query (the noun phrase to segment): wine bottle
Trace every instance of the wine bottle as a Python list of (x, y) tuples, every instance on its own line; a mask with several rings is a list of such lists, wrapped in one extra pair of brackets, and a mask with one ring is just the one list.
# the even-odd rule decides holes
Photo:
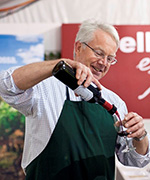
[(92, 83), (86, 88), (82, 85), (79, 86), (77, 83), (77, 80), (75, 76), (75, 70), (69, 65), (65, 62), (63, 61), (59, 61), (61, 62), (57, 63), (52, 72), (53, 75), (62, 82), (74, 91), (77, 95), (81, 96), (83, 100), (93, 103), (97, 103), (103, 106), (109, 113), (113, 115), (114, 113), (118, 114), (117, 109), (115, 106), (116, 105), (112, 105), (106, 101), (106, 100), (102, 98), (101, 93), (97, 88), (95, 84), (93, 83)]

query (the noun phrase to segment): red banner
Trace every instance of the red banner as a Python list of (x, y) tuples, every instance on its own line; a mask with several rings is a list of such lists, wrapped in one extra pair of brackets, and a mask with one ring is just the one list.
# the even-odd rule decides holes
[[(117, 55), (116, 59), (118, 60), (118, 63), (111, 67), (108, 73), (100, 82), (106, 87), (112, 90), (118, 94), (127, 104), (128, 110), (136, 112), (145, 118), (150, 118), (150, 79), (149, 81), (150, 73), (150, 25), (125, 25), (123, 26), (115, 26), (120, 36), (120, 46)], [(79, 24), (62, 24), (62, 57), (68, 58), (72, 59), (73, 55), (73, 49), (75, 37), (79, 27)]]

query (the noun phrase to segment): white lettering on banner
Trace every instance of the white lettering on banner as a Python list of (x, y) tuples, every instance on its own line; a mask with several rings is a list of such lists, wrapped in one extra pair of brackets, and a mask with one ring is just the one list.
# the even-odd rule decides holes
[[(136, 67), (137, 68), (141, 71), (149, 71), (146, 73), (150, 74), (150, 58), (146, 57), (147, 58), (143, 58)], [(144, 93), (138, 96), (138, 99), (141, 100), (147, 97), (150, 93), (150, 86), (148, 89), (144, 91)]]
[[(142, 32), (140, 31), (136, 33), (136, 41), (133, 37), (127, 36), (126, 36), (120, 39), (120, 47), (119, 47), (122, 52), (127, 53), (131, 53), (135, 51), (136, 49), (138, 53), (143, 53), (145, 49), (145, 53), (146, 51), (147, 53), (150, 52), (150, 32), (145, 32), (146, 33)], [(144, 38), (144, 34), (145, 35), (145, 40)], [(144, 47), (145, 45), (145, 48)]]
[(137, 32), (137, 52), (142, 53), (144, 52), (144, 33), (142, 32)]
[(146, 32), (146, 52), (150, 52), (150, 32)]
[(125, 53), (131, 53), (135, 51), (136, 41), (135, 42), (134, 38), (130, 37), (123, 37), (120, 41), (120, 50)]
[(136, 67), (137, 68), (141, 71), (149, 71), (146, 73), (150, 74), (150, 58), (146, 57), (142, 59)]
[(138, 96), (138, 99), (141, 100), (145, 98), (146, 98), (146, 95), (147, 97), (150, 93), (150, 86), (143, 94)]

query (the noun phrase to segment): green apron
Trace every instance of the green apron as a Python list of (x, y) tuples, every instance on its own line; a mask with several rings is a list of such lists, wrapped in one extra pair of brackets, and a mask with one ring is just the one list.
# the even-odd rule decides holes
[(27, 166), (26, 171), (26, 180), (114, 180), (115, 162), (115, 155), (114, 157), (116, 137), (117, 135), (114, 126), (113, 117), (102, 107), (98, 104), (90, 103), (84, 101), (76, 102), (71, 101), (67, 99), (65, 103), (57, 124), (51, 137), (45, 149)]

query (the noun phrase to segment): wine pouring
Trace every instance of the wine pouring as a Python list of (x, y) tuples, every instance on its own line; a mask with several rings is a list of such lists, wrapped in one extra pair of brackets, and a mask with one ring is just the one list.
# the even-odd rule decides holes
[(79, 86), (77, 83), (77, 79), (75, 77), (75, 72), (66, 62), (62, 61), (60, 61), (54, 68), (52, 72), (53, 75), (58, 79), (65, 84), (74, 91), (77, 95), (81, 96), (84, 100), (92, 103), (96, 103), (95, 102), (101, 105), (102, 106), (112, 115), (115, 113), (118, 117), (119, 115), (118, 111), (117, 113), (117, 108), (113, 105), (109, 103), (104, 99), (101, 96), (101, 92), (96, 88), (94, 83), (92, 83), (86, 88), (82, 85)]
[(75, 76), (75, 70), (66, 63), (67, 62), (61, 61), (58, 63), (57, 63), (52, 72), (53, 76), (54, 76), (70, 88), (78, 95), (83, 99), (86, 101), (93, 103), (97, 103), (101, 105), (104, 108), (113, 116), (114, 120), (114, 125), (118, 135), (122, 137), (124, 137), (126, 144), (126, 148), (121, 152), (128, 152), (135, 149), (134, 147), (129, 148), (127, 137), (128, 133), (125, 131), (119, 114), (115, 105), (108, 102), (103, 98), (102, 99), (101, 93), (97, 88), (94, 83), (92, 83), (86, 88), (82, 85), (79, 86), (77, 83), (77, 80)]
[(122, 150), (123, 153), (127, 153), (131, 151), (136, 149), (136, 148), (132, 146), (130, 148), (127, 137), (129, 133), (125, 130), (124, 126), (120, 117), (121, 116), (116, 116), (115, 113), (113, 116), (115, 125), (114, 123), (114, 125), (118, 135), (124, 138), (126, 146), (125, 145), (125, 149)]

